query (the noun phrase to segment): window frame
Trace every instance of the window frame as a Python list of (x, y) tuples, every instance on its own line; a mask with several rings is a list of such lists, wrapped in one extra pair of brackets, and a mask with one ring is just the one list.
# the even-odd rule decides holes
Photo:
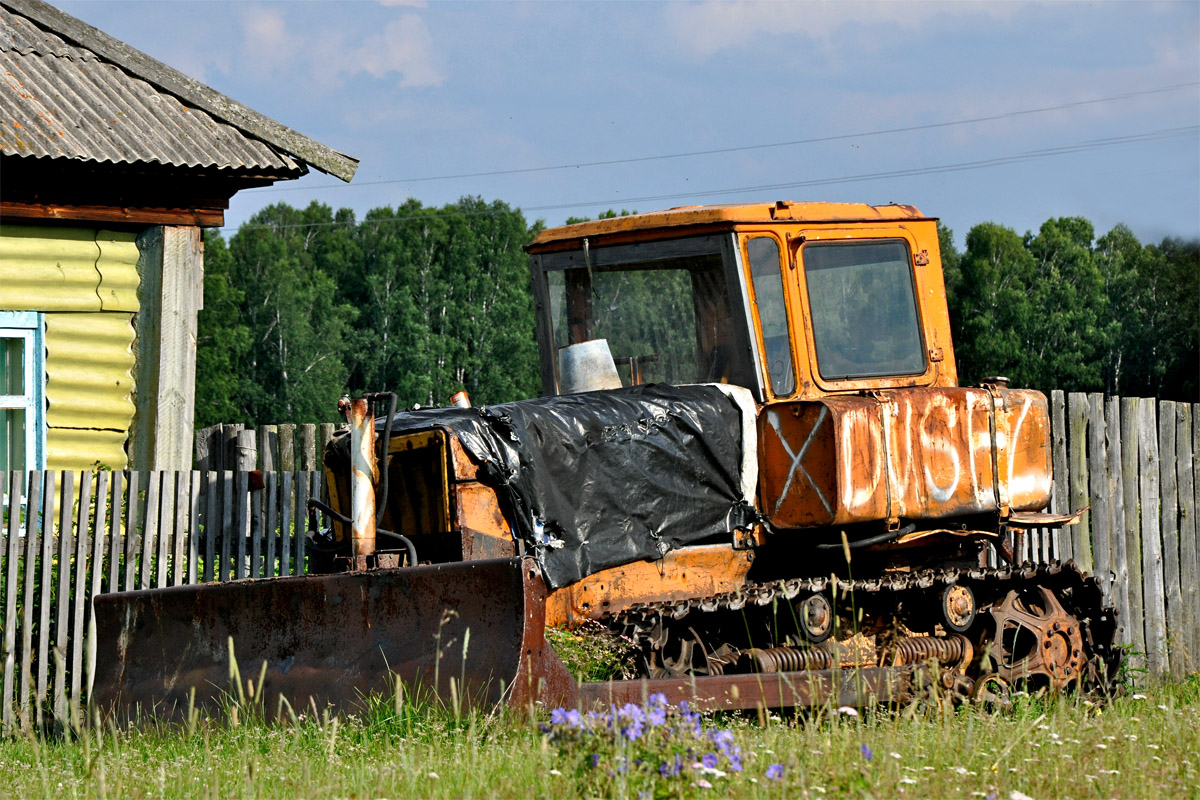
[[(739, 245), (744, 267), (744, 279), (746, 284), (751, 315), (752, 332), (758, 351), (760, 379), (768, 395), (775, 399), (794, 398), (801, 387), (800, 362), (797, 351), (796, 317), (794, 313), (792, 291), (787, 274), (790, 270), (790, 255), (787, 244), (774, 230), (743, 230)], [(765, 338), (758, 302), (749, 250), (750, 242), (759, 238), (769, 238), (776, 243), (779, 261), (779, 276), (783, 301), (792, 371), (792, 391), (785, 393), (778, 392), (771, 377)]]
[(45, 327), (43, 314), (31, 311), (0, 311), (0, 339), (22, 341), (24, 381), (24, 393), (15, 395), (0, 394), (0, 410), (24, 410), (26, 419), (26, 434), (23, 471), (44, 469), (46, 455), (45, 372)]
[[(916, 267), (913, 256), (919, 249), (911, 233), (905, 229), (888, 228), (884, 229), (829, 229), (803, 232), (795, 238), (793, 256), (798, 267), (795, 271), (801, 298), (805, 306), (804, 331), (808, 352), (807, 359), (812, 380), (820, 388), (827, 391), (853, 391), (925, 385), (931, 384), (935, 380), (937, 365), (929, 352), (930, 333), (922, 300), (925, 289), (920, 272)], [(879, 244), (890, 241), (902, 244), (906, 251), (909, 275), (912, 282), (913, 298), (924, 369), (918, 372), (872, 376), (837, 378), (826, 378), (821, 373), (817, 355), (816, 338), (803, 249), (811, 245), (831, 246), (861, 243)]]

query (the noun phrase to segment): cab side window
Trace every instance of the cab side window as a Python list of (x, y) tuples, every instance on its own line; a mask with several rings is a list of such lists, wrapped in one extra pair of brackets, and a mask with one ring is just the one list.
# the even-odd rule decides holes
[(755, 303), (762, 334), (764, 353), (771, 389), (776, 396), (788, 396), (795, 392), (795, 377), (788, 318), (781, 272), (780, 250), (777, 241), (772, 237), (749, 238), (746, 249), (750, 267)]

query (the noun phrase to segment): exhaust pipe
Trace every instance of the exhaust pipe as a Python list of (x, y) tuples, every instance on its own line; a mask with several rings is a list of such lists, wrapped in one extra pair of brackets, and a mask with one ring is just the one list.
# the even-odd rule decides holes
[(375, 452), (375, 427), (369, 400), (365, 398), (354, 400), (344, 397), (339, 402), (339, 410), (345, 414), (350, 427), (351, 445), (351, 469), (350, 484), (351, 506), (351, 553), (353, 570), (364, 570), (368, 568), (368, 561), (376, 552), (376, 500), (374, 487), (378, 476), (378, 467)]

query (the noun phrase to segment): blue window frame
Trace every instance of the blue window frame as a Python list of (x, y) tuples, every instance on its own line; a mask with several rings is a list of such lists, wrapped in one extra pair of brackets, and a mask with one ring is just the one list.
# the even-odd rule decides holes
[(19, 470), (42, 469), (45, 463), (45, 394), (44, 323), (41, 313), (21, 311), (0, 311), (0, 470)]

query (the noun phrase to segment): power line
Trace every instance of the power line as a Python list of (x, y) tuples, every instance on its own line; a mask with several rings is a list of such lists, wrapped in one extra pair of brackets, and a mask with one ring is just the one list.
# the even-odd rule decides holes
[[(811, 179), (780, 183), (620, 198), (621, 204), (627, 204), (772, 191), (819, 186), (855, 183), (906, 177), (940, 174), (1008, 165), (1039, 159), (1071, 154), (1119, 145), (1200, 135), (1200, 124), (1099, 139), (1086, 140), (1081, 142), (985, 159), (956, 163), (835, 177)], [(481, 216), (496, 213), (489, 210), (476, 212), (459, 212), (413, 215), (361, 221), (352, 224), (356, 227), (378, 224), (460, 216)], [(278, 230), (301, 228), (351, 226), (346, 221), (281, 225), (241, 225), (238, 231), (263, 229)], [(610, 200), (587, 201), (526, 207), (520, 211), (549, 211), (612, 205)]]
[(758, 144), (673, 153), (566, 164), (417, 177), (309, 186), (277, 186), (246, 190), (250, 193), (323, 190), (496, 176), (637, 163), (723, 154), (837, 141), (943, 128), (996, 121), (1024, 116), (1130, 99), (1141, 96), (1169, 92), (1199, 86), (1200, 82), (1194, 81), (1098, 98), (1076, 101), (1050, 106), (1011, 111), (987, 116), (862, 132), (833, 135), (781, 142)]

